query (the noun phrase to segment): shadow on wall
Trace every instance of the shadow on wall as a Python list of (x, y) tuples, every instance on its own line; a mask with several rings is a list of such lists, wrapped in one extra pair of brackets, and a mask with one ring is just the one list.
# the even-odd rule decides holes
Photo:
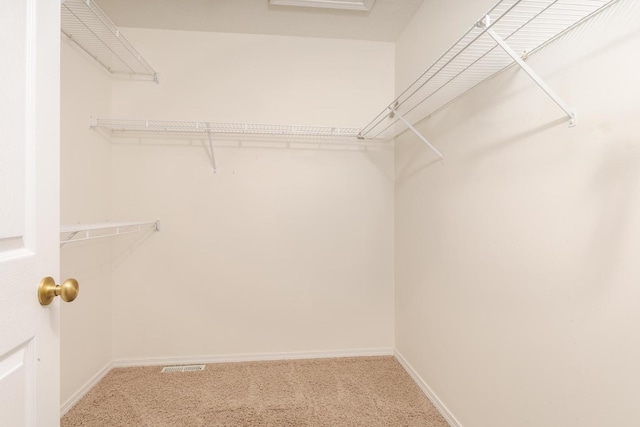
[(589, 45), (588, 51), (568, 62), (560, 61), (549, 61), (556, 68), (549, 68), (549, 76), (567, 72), (584, 62), (608, 52), (614, 47), (620, 47), (634, 38), (640, 36), (640, 29), (635, 30), (608, 42), (601, 41), (599, 36), (613, 25), (617, 27), (628, 27), (630, 23), (636, 23), (640, 18), (640, 3), (636, 0), (618, 0), (596, 15), (560, 37), (552, 41), (542, 49), (533, 53), (530, 58), (535, 58), (539, 53), (543, 53), (549, 48), (553, 47), (553, 51), (561, 54), (568, 50), (573, 50), (576, 44), (587, 38), (591, 39), (594, 43)]
[[(62, 275), (68, 274), (87, 280), (91, 280), (102, 277), (106, 274), (110, 273), (112, 267), (110, 257), (111, 246), (108, 238), (99, 240), (85, 241), (65, 244), (61, 249), (61, 265)], [(81, 259), (81, 263), (76, 261)]]
[[(314, 137), (278, 136), (244, 136), (212, 135), (212, 144), (214, 152), (219, 149), (254, 149), (306, 151), (337, 151), (363, 153), (391, 182), (394, 178), (393, 151), (394, 145), (392, 140), (362, 140)], [(206, 136), (169, 133), (138, 132), (134, 135), (130, 132), (112, 132), (110, 142), (115, 145), (136, 146), (149, 146), (197, 148), (201, 150), (208, 161), (212, 162), (209, 141)], [(109, 131), (99, 128), (94, 128), (95, 131), (107, 138)]]
[[(594, 212), (591, 242), (585, 247), (584, 260), (601, 258), (597, 266), (598, 272), (594, 274), (590, 285), (601, 290), (605, 283), (611, 283), (613, 278), (618, 273), (618, 267), (624, 257), (625, 240), (637, 233), (632, 232), (633, 222), (638, 216), (637, 208), (640, 194), (638, 190), (640, 183), (640, 151), (636, 148), (640, 147), (640, 138), (630, 144), (620, 140), (610, 144), (620, 148), (604, 150), (598, 164), (598, 169), (593, 173), (590, 181), (585, 183), (580, 192), (591, 197), (585, 197), (586, 204), (584, 210)], [(602, 255), (602, 248), (609, 248), (604, 258)]]
[[(359, 140), (344, 138), (311, 137), (291, 136), (227, 135), (212, 134), (212, 141), (214, 148), (253, 148), (299, 150), (324, 150), (365, 151), (391, 145), (390, 140)], [(208, 138), (204, 135), (193, 134), (189, 135), (167, 132), (168, 133), (141, 132), (127, 132), (115, 131), (111, 134), (113, 144), (149, 146), (174, 146), (197, 147), (208, 147)], [(109, 134), (107, 130), (95, 128), (96, 132)]]
[(150, 230), (140, 234), (133, 234), (129, 236), (122, 236), (118, 238), (119, 244), (112, 247), (111, 267), (115, 269), (120, 265), (133, 253), (145, 243), (153, 238), (155, 234), (162, 231), (157, 231)]
[(470, 150), (469, 155), (470, 158), (477, 158), (494, 155), (499, 151), (511, 148), (514, 144), (526, 142), (528, 138), (545, 132), (556, 127), (567, 127), (567, 119), (565, 117), (525, 130), (521, 132), (509, 135), (504, 138), (495, 140), (489, 145), (480, 146), (474, 150)]
[(394, 152), (394, 143), (387, 143), (375, 148), (372, 147), (366, 150), (366, 154), (370, 161), (373, 163), (392, 185), (394, 181), (395, 177)]
[[(510, 68), (486, 80), (471, 90), (478, 93), (468, 94), (451, 102), (429, 115), (417, 121), (414, 125), (428, 140), (444, 153), (443, 161), (436, 157), (426, 145), (417, 139), (409, 129), (404, 130), (396, 138), (396, 144), (405, 146), (397, 159), (396, 181), (400, 186), (424, 170), (438, 164), (442, 165), (446, 164), (448, 155), (455, 147), (451, 146), (452, 143), (468, 144), (470, 141), (451, 141), (448, 136), (466, 126), (473, 126), (481, 114), (491, 108), (505, 102), (505, 98), (513, 97), (518, 94), (511, 91), (505, 95), (504, 91), (499, 93), (491, 89), (495, 85), (496, 79), (500, 77), (499, 83), (500, 89), (511, 87), (513, 81), (517, 78), (519, 69)], [(531, 130), (531, 132), (537, 132), (547, 127), (540, 129)], [(557, 122), (567, 122), (564, 118)], [(555, 126), (555, 123), (547, 126)]]
[(444, 166), (444, 161), (439, 158), (423, 143), (416, 138), (404, 140), (404, 138), (399, 138), (398, 144), (407, 144), (410, 148), (403, 151), (403, 157), (398, 160), (396, 168), (396, 185), (399, 186), (404, 184), (430, 167)]
[[(77, 242), (72, 241), (65, 244), (62, 251), (65, 256), (72, 257), (91, 252), (95, 252), (96, 248), (107, 248), (106, 252), (102, 250), (102, 256), (91, 256), (93, 264), (81, 263), (74, 265), (74, 274), (79, 275), (87, 274), (98, 276), (111, 272), (111, 270), (121, 264), (130, 254), (134, 252), (148, 240), (155, 232), (151, 230), (146, 230), (143, 232), (129, 234), (131, 235), (114, 236), (99, 240), (102, 245), (96, 245), (96, 240), (92, 240)], [(116, 239), (120, 242), (116, 250), (112, 244)], [(108, 252), (111, 256), (104, 256)]]

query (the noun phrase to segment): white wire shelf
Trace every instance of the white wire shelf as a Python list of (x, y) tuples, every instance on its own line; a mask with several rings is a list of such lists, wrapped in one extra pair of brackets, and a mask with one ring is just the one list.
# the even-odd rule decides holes
[(61, 226), (60, 231), (60, 246), (71, 243), (104, 238), (118, 236), (147, 231), (159, 231), (159, 221), (148, 221), (146, 222), (110, 222), (90, 224), (81, 224)]
[(186, 133), (209, 134), (249, 135), (258, 136), (283, 136), (306, 137), (351, 138), (358, 138), (361, 129), (353, 128), (310, 126), (263, 124), (227, 123), (180, 121), (109, 119), (92, 118), (90, 127), (104, 127), (113, 131)]
[[(526, 64), (517, 56), (530, 54), (617, 1), (613, 0), (501, 0), (480, 21), (473, 26), (382, 111), (362, 129), (362, 137), (377, 138), (384, 134), (388, 137), (394, 137), (411, 127), (406, 118), (415, 122), (431, 115), (460, 97), (487, 79), (516, 63), (524, 68)], [(553, 99), (567, 113), (572, 125), (576, 115), (542, 82), (531, 70), (525, 70)]]
[(109, 71), (115, 74), (126, 74), (151, 79), (157, 82), (159, 77), (156, 72), (127, 40), (103, 11), (91, 0), (63, 0), (61, 8), (61, 30), (68, 38), (79, 46)]
[(284, 140), (290, 141), (294, 139), (298, 141), (313, 138), (316, 143), (318, 138), (326, 141), (335, 140), (351, 141), (358, 144), (364, 144), (363, 138), (360, 134), (360, 129), (354, 128), (292, 125), (232, 123), (150, 120), (112, 119), (90, 118), (90, 127), (98, 127), (105, 128), (118, 132), (123, 132), (185, 134), (195, 134), (207, 137), (209, 146), (209, 156), (213, 172), (217, 174), (217, 165), (214, 151), (213, 138), (221, 136), (246, 136), (266, 138), (282, 142)]

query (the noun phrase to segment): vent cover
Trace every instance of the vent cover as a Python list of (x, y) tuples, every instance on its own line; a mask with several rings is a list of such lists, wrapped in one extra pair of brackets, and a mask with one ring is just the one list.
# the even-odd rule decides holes
[(205, 365), (185, 365), (181, 366), (174, 366), (164, 367), (161, 371), (162, 373), (177, 372), (185, 372), (202, 371), (205, 369)]
[(270, 5), (283, 6), (299, 6), (320, 8), (341, 9), (361, 11), (370, 11), (374, 4), (375, 0), (270, 0)]

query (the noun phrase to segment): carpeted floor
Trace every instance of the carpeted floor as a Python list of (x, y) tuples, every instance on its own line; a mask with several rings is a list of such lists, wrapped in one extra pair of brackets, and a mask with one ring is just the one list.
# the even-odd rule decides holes
[(382, 427), (400, 426), (423, 427), (446, 427), (447, 423), (393, 356), (239, 363), (209, 364), (202, 372), (160, 373), (160, 367), (115, 368), (61, 419), (61, 427), (159, 426), (263, 426), (286, 427), (292, 426), (325, 427), (345, 426)]

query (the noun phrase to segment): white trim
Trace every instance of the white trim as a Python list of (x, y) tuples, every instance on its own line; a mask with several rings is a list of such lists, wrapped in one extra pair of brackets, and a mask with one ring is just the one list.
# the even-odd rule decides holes
[(79, 401), (98, 383), (110, 372), (113, 367), (113, 363), (108, 363), (97, 373), (81, 388), (69, 398), (66, 402), (61, 405), (60, 413), (60, 417), (64, 416), (75, 404)]
[(462, 424), (460, 423), (446, 406), (406, 360), (396, 348), (394, 356), (411, 377), (442, 415), (449, 424), (453, 427), (462, 427)]
[(198, 364), (240, 362), (250, 362), (263, 361), (305, 359), (339, 358), (350, 357), (383, 356), (393, 356), (394, 352), (392, 348), (373, 348), (369, 349), (362, 349), (312, 352), (261, 353), (240, 354), (230, 355), (205, 356), (164, 357), (158, 358), (117, 359), (113, 361), (112, 367), (127, 367), (146, 366), (169, 365)]

